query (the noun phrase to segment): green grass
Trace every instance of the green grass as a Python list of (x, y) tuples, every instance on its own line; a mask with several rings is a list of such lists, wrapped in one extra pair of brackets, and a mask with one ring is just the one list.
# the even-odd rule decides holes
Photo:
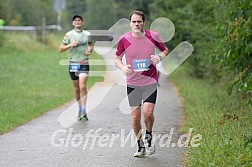
[(182, 130), (184, 132), (188, 131), (188, 128), (193, 128), (193, 134), (202, 134), (202, 139), (199, 147), (189, 147), (185, 162), (185, 166), (204, 166), (208, 167), (211, 166), (216, 167), (237, 166), (252, 166), (252, 111), (251, 106), (246, 105), (246, 101), (236, 95), (229, 96), (224, 90), (224, 86), (220, 84), (214, 84), (204, 80), (199, 80), (191, 77), (186, 73), (186, 68), (179, 68), (170, 78), (175, 84), (178, 90), (182, 100), (183, 108), (185, 115), (185, 121)]
[[(6, 40), (0, 51), (0, 107), (0, 134), (7, 132), (55, 107), (56, 107), (74, 98), (72, 84), (67, 69), (69, 67), (60, 65), (59, 62), (62, 59), (67, 59), (69, 53), (58, 53), (58, 47), (61, 41), (61, 40), (54, 36), (48, 36), (49, 45), (43, 45), (35, 40), (31, 37), (25, 34), (19, 33), (11, 33), (6, 35), (5, 36)], [(95, 82), (102, 81), (103, 77), (90, 77), (88, 81), (88, 87), (90, 88)], [(97, 59), (100, 57), (94, 53), (91, 57)], [(98, 67), (104, 70), (106, 67)]]

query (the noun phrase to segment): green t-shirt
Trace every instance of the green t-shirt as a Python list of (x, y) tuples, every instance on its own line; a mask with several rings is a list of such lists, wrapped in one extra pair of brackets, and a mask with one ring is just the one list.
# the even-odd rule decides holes
[(74, 30), (70, 30), (72, 31), (67, 32), (62, 42), (65, 45), (67, 45), (73, 42), (74, 41), (78, 41), (78, 45), (75, 47), (70, 48), (69, 60), (72, 61), (76, 62), (80, 62), (89, 59), (87, 58), (89, 57), (84, 54), (86, 51), (88, 44), (91, 43), (90, 32), (83, 30), (79, 32), (73, 29)]

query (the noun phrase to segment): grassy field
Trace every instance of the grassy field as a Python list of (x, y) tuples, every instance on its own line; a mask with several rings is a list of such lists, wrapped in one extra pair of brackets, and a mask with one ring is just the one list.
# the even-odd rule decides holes
[(252, 111), (251, 106), (248, 106), (244, 100), (234, 95), (230, 96), (224, 91), (224, 86), (220, 84), (214, 84), (207, 81), (198, 80), (189, 76), (186, 72), (186, 68), (179, 68), (170, 78), (175, 84), (181, 97), (183, 105), (183, 109), (185, 114), (184, 131), (188, 130), (188, 128), (193, 128), (193, 134), (202, 134), (202, 139), (199, 147), (189, 147), (187, 157), (185, 161), (185, 166), (222, 167), (230, 166), (239, 167), (241, 166), (252, 167)]
[[(55, 36), (48, 36), (48, 44), (44, 45), (34, 39), (26, 34), (18, 33), (5, 34), (5, 41), (1, 47), (0, 56), (0, 113), (0, 134), (4, 133), (26, 122), (43, 113), (68, 101), (74, 97), (72, 85), (67, 69), (69, 67), (60, 65), (59, 60), (68, 58), (68, 52), (60, 53), (58, 51), (58, 47), (62, 39), (60, 39)], [(90, 77), (88, 81), (88, 87), (90, 87), (97, 81), (102, 81), (103, 77)], [(99, 57), (95, 54), (91, 54), (92, 58), (98, 59)], [(105, 67), (98, 67), (102, 69), (99, 69), (104, 71)]]

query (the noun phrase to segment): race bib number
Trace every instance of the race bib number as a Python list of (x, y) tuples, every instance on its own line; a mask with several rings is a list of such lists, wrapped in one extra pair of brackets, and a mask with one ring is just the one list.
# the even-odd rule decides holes
[(150, 63), (150, 59), (148, 58), (144, 59), (134, 59), (133, 62), (133, 70), (136, 71), (148, 71), (149, 69)]
[(76, 63), (72, 64), (70, 64), (69, 67), (69, 71), (72, 72), (78, 72), (80, 69), (80, 64)]

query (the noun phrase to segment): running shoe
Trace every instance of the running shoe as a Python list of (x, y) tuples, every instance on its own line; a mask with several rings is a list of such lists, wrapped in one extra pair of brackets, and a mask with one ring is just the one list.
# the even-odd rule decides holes
[(85, 113), (83, 113), (80, 118), (80, 120), (85, 121), (89, 120), (88, 119), (87, 114)]
[(79, 121), (87, 121), (88, 119), (87, 114), (82, 112), (79, 112), (77, 119)]
[(155, 153), (155, 146), (153, 142), (151, 141), (153, 140), (145, 140), (146, 153), (149, 155), (151, 155)]
[(81, 115), (82, 115), (81, 111), (78, 112), (77, 120), (80, 121), (81, 119)]
[(144, 156), (145, 154), (146, 156), (146, 152), (145, 147), (138, 147), (137, 152), (134, 153), (134, 157), (140, 158)]

